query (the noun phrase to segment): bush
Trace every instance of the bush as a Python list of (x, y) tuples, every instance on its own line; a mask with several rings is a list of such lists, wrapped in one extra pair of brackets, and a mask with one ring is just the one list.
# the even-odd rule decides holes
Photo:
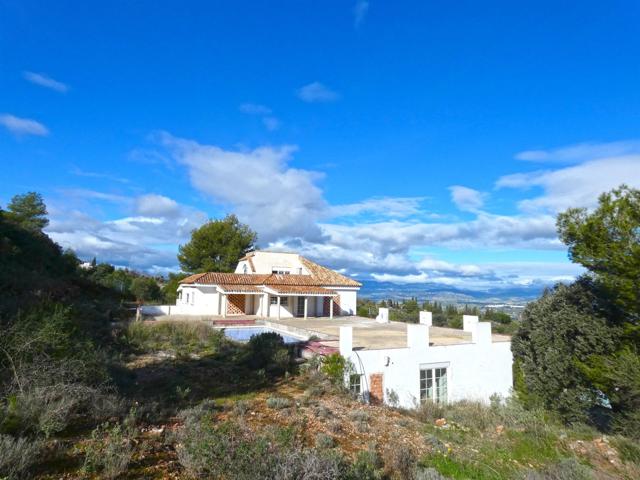
[(336, 443), (333, 437), (327, 434), (321, 432), (316, 435), (315, 440), (315, 444), (316, 448), (325, 449), (333, 448), (336, 444)]
[(334, 386), (344, 387), (346, 366), (346, 360), (338, 352), (325, 357), (322, 365), (321, 370), (329, 379)]
[(383, 469), (384, 463), (376, 451), (374, 446), (371, 446), (366, 450), (358, 452), (356, 459), (351, 468), (351, 478), (359, 480), (380, 480), (385, 477)]
[(285, 344), (282, 336), (274, 332), (268, 332), (252, 336), (248, 343), (248, 352), (249, 350), (248, 363), (250, 368), (263, 368), (268, 372), (275, 374), (281, 374), (288, 370), (290, 359), (290, 353), (288, 348)]
[(437, 419), (445, 417), (445, 407), (441, 404), (430, 401), (424, 401), (417, 407), (414, 413), (419, 420), (425, 423), (433, 423)]
[(9, 479), (13, 479), (26, 478), (34, 465), (38, 462), (42, 445), (39, 441), (35, 441), (24, 438), (15, 438), (11, 436), (0, 434), (0, 477), (5, 477)]
[(409, 480), (414, 478), (417, 465), (417, 460), (412, 451), (403, 445), (395, 444), (388, 446), (384, 453), (384, 461), (386, 469), (392, 477), (401, 480)]
[(547, 467), (540, 472), (528, 472), (524, 480), (590, 480), (595, 479), (590, 468), (581, 464), (576, 460), (572, 458), (570, 459), (564, 459), (557, 463)]
[(278, 409), (282, 409), (290, 407), (292, 404), (291, 400), (281, 397), (269, 397), (266, 402), (266, 403), (269, 408)]
[(194, 321), (158, 321), (156, 322), (133, 322), (129, 324), (123, 333), (123, 340), (134, 349), (141, 352), (173, 351), (177, 354), (187, 354), (205, 352), (211, 353), (216, 351), (224, 339), (224, 334), (221, 330), (213, 328), (205, 323)]
[(640, 446), (637, 442), (621, 436), (617, 436), (613, 438), (612, 442), (614, 446), (619, 453), (622, 460), (626, 462), (634, 463), (640, 466)]
[(134, 415), (130, 415), (123, 423), (112, 424), (106, 423), (96, 428), (92, 433), (90, 442), (84, 448), (85, 458), (83, 469), (86, 473), (100, 473), (103, 478), (114, 479), (126, 471), (133, 455), (134, 449), (133, 439), (136, 434)]
[(122, 412), (122, 402), (105, 388), (92, 386), (82, 383), (85, 375), (83, 365), (78, 365), (79, 361), (70, 359), (60, 362), (38, 360), (16, 372), (14, 380), (7, 389), (5, 404), (0, 406), (0, 432), (16, 434), (27, 433), (43, 433), (46, 437), (62, 431), (75, 422), (90, 420), (100, 420)]

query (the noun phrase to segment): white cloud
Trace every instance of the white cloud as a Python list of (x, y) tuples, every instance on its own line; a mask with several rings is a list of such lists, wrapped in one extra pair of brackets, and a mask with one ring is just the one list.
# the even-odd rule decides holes
[(126, 184), (131, 182), (128, 179), (106, 173), (92, 172), (83, 170), (77, 167), (73, 167), (70, 171), (71, 174), (82, 177), (95, 178), (108, 180)]
[(268, 115), (272, 113), (272, 110), (268, 107), (264, 105), (251, 103), (242, 103), (239, 108), (241, 112), (246, 114), (253, 115)]
[[(64, 247), (73, 248), (80, 257), (86, 259), (94, 257), (110, 263), (153, 272), (165, 272), (169, 269), (178, 269), (176, 256), (178, 244), (188, 241), (191, 231), (206, 222), (207, 217), (205, 213), (188, 206), (182, 205), (169, 198), (159, 195), (151, 194), (138, 197), (118, 197), (118, 201), (126, 210), (133, 209), (134, 215), (102, 221), (71, 206), (70, 197), (65, 196), (63, 201), (48, 202), (51, 218), (51, 222), (46, 231), (53, 239)], [(111, 202), (113, 199), (111, 195), (93, 191), (92, 200)]]
[(69, 89), (68, 85), (61, 82), (57, 81), (47, 75), (26, 71), (23, 74), (23, 78), (33, 84), (37, 85), (62, 93), (66, 93)]
[(274, 131), (278, 129), (280, 126), (280, 122), (277, 118), (270, 116), (262, 118), (263, 122), (263, 123), (266, 129), (270, 131)]
[(640, 187), (640, 155), (629, 155), (588, 161), (580, 164), (558, 169), (508, 175), (499, 178), (495, 186), (499, 188), (508, 188), (527, 189), (533, 187), (542, 188), (544, 193), (536, 197), (526, 199), (519, 202), (521, 210), (527, 212), (546, 212), (555, 213), (571, 207), (592, 207), (596, 205), (600, 194), (609, 191), (623, 183), (636, 188)]
[(328, 215), (331, 218), (338, 218), (356, 216), (363, 214), (379, 214), (388, 217), (402, 218), (423, 213), (420, 207), (425, 197), (380, 197), (378, 198), (371, 198), (355, 203), (331, 206)]
[(290, 167), (289, 163), (297, 147), (288, 145), (277, 147), (261, 147), (251, 150), (228, 150), (212, 145), (203, 145), (193, 141), (177, 138), (165, 133), (160, 136), (161, 142), (167, 147), (178, 162), (187, 166), (192, 185), (216, 202), (227, 206), (259, 233), (261, 242), (267, 242), (286, 237), (319, 238), (320, 230), (316, 222), (323, 214), (327, 207), (320, 188), (315, 183), (323, 176), (317, 172)]
[(602, 158), (607, 158), (640, 153), (640, 141), (636, 140), (630, 140), (626, 141), (622, 141), (603, 143), (587, 142), (549, 150), (529, 150), (518, 153), (515, 157), (520, 160), (536, 162), (582, 162)]
[(4, 126), (8, 130), (13, 134), (18, 137), (30, 135), (39, 136), (46, 136), (50, 133), (46, 126), (39, 122), (31, 119), (17, 117), (10, 114), (2, 114), (0, 117), (0, 125)]
[(363, 0), (358, 0), (355, 5), (353, 10), (354, 16), (354, 23), (357, 29), (363, 22), (368, 12), (369, 8), (369, 1)]
[(485, 194), (479, 191), (463, 186), (456, 185), (448, 188), (451, 194), (451, 198), (457, 208), (463, 211), (476, 212), (480, 210), (484, 205)]
[(309, 103), (320, 102), (330, 102), (338, 99), (339, 95), (321, 83), (316, 81), (302, 87), (297, 92), (297, 96), (302, 100)]
[(154, 194), (142, 195), (144, 196), (137, 197), (135, 206), (138, 214), (143, 216), (174, 217), (180, 213), (180, 208), (177, 202), (165, 196)]

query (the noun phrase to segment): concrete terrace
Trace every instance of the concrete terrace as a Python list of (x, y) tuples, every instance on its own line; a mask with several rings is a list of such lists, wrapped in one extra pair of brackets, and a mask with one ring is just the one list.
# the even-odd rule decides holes
[[(347, 317), (322, 318), (289, 318), (277, 320), (271, 319), (263, 319), (264, 324), (268, 326), (295, 334), (308, 336), (314, 335), (320, 338), (321, 343), (327, 346), (338, 348), (339, 340), (339, 330), (341, 326), (351, 326), (353, 330), (353, 348), (368, 349), (399, 348), (407, 348), (407, 324), (400, 322), (378, 323), (373, 319), (354, 316)], [(431, 326), (429, 332), (430, 344), (436, 346), (451, 345), (471, 343), (471, 334), (462, 330)], [(505, 335), (492, 334), (492, 342), (509, 342), (511, 338)]]

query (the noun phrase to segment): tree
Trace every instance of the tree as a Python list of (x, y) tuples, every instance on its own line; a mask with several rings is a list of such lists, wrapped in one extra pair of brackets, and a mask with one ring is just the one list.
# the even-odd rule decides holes
[(571, 285), (558, 284), (553, 289), (545, 291), (540, 299), (528, 304), (523, 313), (520, 326), (512, 341), (512, 349), (518, 367), (523, 375), (523, 385), (516, 385), (522, 396), (551, 410), (559, 413), (567, 421), (583, 420), (589, 408), (600, 403), (597, 388), (581, 366), (589, 362), (592, 355), (608, 355), (615, 349), (616, 327), (610, 323), (608, 312), (599, 305), (599, 292), (590, 278), (583, 277)]
[(234, 270), (239, 259), (254, 248), (257, 236), (247, 225), (240, 223), (236, 215), (229, 215), (221, 220), (211, 220), (192, 232), (191, 239), (188, 243), (179, 247), (178, 259), (183, 270), (192, 273), (200, 273), (209, 271), (230, 272)]
[(48, 225), (49, 221), (47, 217), (48, 211), (41, 195), (35, 192), (30, 192), (20, 195), (15, 195), (11, 200), (8, 206), (8, 212), (4, 215), (7, 215), (8, 219), (16, 223), (27, 230), (36, 231), (40, 231)]
[(625, 311), (636, 325), (640, 317), (640, 243), (640, 190), (623, 186), (601, 195), (597, 209), (591, 213), (583, 208), (572, 208), (558, 216), (557, 225), (560, 238), (568, 245), (570, 258), (575, 262), (582, 265), (593, 274), (597, 282), (603, 285), (619, 307)]
[(162, 294), (165, 302), (169, 304), (175, 303), (177, 298), (177, 289), (180, 283), (180, 281), (186, 278), (187, 274), (181, 272), (179, 273), (170, 273), (167, 282), (163, 285), (162, 290)]
[(140, 276), (132, 280), (130, 289), (132, 294), (135, 296), (137, 301), (147, 301), (158, 300), (162, 297), (161, 292), (156, 280), (150, 277)]

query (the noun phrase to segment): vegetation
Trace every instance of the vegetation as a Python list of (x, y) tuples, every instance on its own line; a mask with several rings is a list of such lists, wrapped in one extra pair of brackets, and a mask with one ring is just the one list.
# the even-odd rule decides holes
[(536, 479), (640, 478), (638, 431), (640, 361), (638, 355), (637, 314), (629, 284), (635, 273), (626, 267), (599, 270), (609, 259), (596, 259), (596, 251), (585, 248), (583, 223), (598, 231), (598, 217), (611, 232), (609, 253), (615, 266), (624, 255), (633, 255), (636, 192), (623, 188), (600, 201), (604, 207), (592, 213), (574, 213), (559, 223), (570, 235), (574, 259), (595, 265), (588, 274), (571, 285), (559, 285), (528, 306), (520, 322), (499, 312), (408, 301), (362, 302), (358, 309), (374, 317), (380, 305), (390, 307), (395, 319), (416, 322), (419, 309), (434, 311), (434, 324), (452, 326), (461, 313), (477, 314), (503, 328), (520, 328), (513, 340), (517, 395), (507, 401), (495, 397), (489, 405), (472, 402), (444, 404), (425, 403), (415, 410), (367, 405), (352, 397), (342, 383), (351, 369), (339, 355), (312, 359), (298, 367), (290, 349), (276, 333), (259, 335), (244, 343), (234, 342), (202, 322), (129, 322), (128, 300), (154, 301), (162, 296), (159, 280), (96, 262), (84, 270), (72, 252), (65, 252), (41, 231), (46, 224), (46, 208), (37, 195), (16, 198), (8, 211), (0, 211), (0, 363), (0, 478), (94, 478), (401, 479)]
[(522, 325), (514, 338), (513, 349), (517, 362), (517, 388), (521, 397), (531, 404), (539, 403), (560, 414), (565, 421), (571, 422), (589, 417), (602, 428), (610, 428), (640, 439), (640, 295), (637, 287), (640, 275), (640, 191), (623, 186), (600, 196), (598, 208), (591, 212), (581, 209), (571, 209), (559, 215), (557, 224), (560, 237), (568, 244), (570, 257), (585, 267), (588, 273), (570, 286), (559, 285), (528, 306), (524, 312)]
[(186, 245), (180, 245), (178, 259), (183, 272), (198, 273), (210, 271), (225, 272), (234, 272), (238, 259), (255, 248), (257, 236), (248, 226), (241, 223), (235, 215), (229, 215), (221, 220), (211, 220), (192, 232), (191, 239)]

